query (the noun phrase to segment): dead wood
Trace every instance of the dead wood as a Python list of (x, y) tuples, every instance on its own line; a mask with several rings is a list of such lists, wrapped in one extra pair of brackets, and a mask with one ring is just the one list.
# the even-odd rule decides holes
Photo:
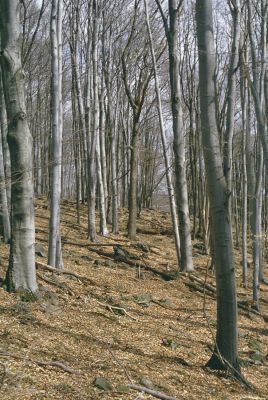
[(127, 386), (132, 389), (136, 390), (140, 392), (150, 394), (150, 395), (159, 399), (168, 400), (178, 400), (177, 398), (167, 395), (164, 393), (154, 390), (150, 389), (146, 387), (134, 384), (128, 384)]
[(209, 291), (205, 288), (205, 289), (198, 284), (193, 282), (185, 282), (185, 285), (189, 287), (189, 288), (199, 292), (203, 294), (204, 292), (205, 291), (207, 295), (213, 298), (215, 298), (215, 297), (214, 293), (213, 293)]
[[(199, 283), (191, 282), (185, 282), (185, 285), (189, 287), (189, 288), (197, 291), (203, 294), (205, 290), (206, 295), (207, 295), (215, 299), (216, 292), (216, 288), (202, 280), (202, 279), (195, 277), (197, 276), (190, 275), (189, 278), (194, 281), (198, 282)], [(238, 308), (242, 309), (250, 313), (261, 316), (262, 314), (258, 311), (248, 305), (244, 304), (243, 300), (238, 300), (237, 303)]]
[(213, 293), (216, 293), (216, 288), (213, 286), (204, 281), (204, 280), (193, 275), (189, 275), (189, 279), (193, 281), (195, 281), (202, 285), (202, 288), (204, 288), (208, 290)]
[(91, 251), (96, 253), (106, 258), (108, 258), (112, 259), (116, 261), (121, 261), (129, 265), (137, 268), (138, 267), (142, 268), (155, 274), (159, 276), (163, 279), (167, 281), (173, 280), (177, 277), (176, 276), (161, 271), (155, 268), (140, 262), (139, 260), (134, 261), (127, 258), (123, 260), (117, 260), (117, 259), (114, 253), (106, 253), (98, 249), (96, 249), (92, 248)]
[(39, 274), (37, 274), (38, 278), (41, 279), (46, 282), (63, 290), (69, 292), (67, 293), (74, 297), (75, 293), (65, 284), (63, 284), (50, 279)]
[(81, 281), (87, 281), (91, 283), (91, 285), (97, 286), (97, 283), (93, 280), (90, 278), (83, 276), (77, 274), (67, 270), (63, 270), (55, 268), (47, 264), (43, 263), (39, 261), (36, 261), (36, 266), (49, 271), (55, 273), (59, 275), (69, 275), (74, 277)]
[(9, 357), (21, 360), (25, 362), (32, 363), (34, 363), (40, 366), (50, 366), (59, 368), (68, 373), (73, 374), (80, 375), (82, 372), (80, 370), (76, 370), (69, 367), (58, 361), (47, 361), (37, 360), (22, 356), (14, 353), (8, 352), (0, 351), (0, 357), (4, 357), (8, 358)]
[(131, 244), (124, 243), (124, 244), (116, 242), (112, 243), (95, 243), (97, 242), (91, 243), (84, 243), (74, 242), (67, 240), (63, 238), (62, 240), (62, 244), (64, 245), (66, 244), (74, 246), (83, 247), (111, 247), (116, 246), (127, 247), (131, 247)]
[(114, 309), (116, 311), (121, 311), (123, 314), (136, 321), (137, 319), (129, 314), (124, 307), (116, 306), (114, 306), (100, 302), (101, 301), (96, 300), (99, 305), (107, 309), (111, 312), (114, 313)]

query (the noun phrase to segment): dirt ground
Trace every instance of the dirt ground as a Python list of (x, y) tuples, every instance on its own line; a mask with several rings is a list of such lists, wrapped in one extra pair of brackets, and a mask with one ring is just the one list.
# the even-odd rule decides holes
[[(86, 240), (87, 226), (86, 207), (81, 207), (81, 225), (77, 224), (74, 203), (64, 201), (62, 208), (62, 228), (64, 268), (74, 274), (55, 274), (45, 269), (46, 257), (37, 256), (37, 272), (42, 298), (34, 303), (31, 299), (8, 293), (0, 287), (0, 395), (2, 400), (25, 399), (82, 399), (114, 399), (135, 400), (156, 398), (126, 387), (131, 382), (179, 399), (210, 399), (231, 400), (268, 399), (268, 286), (261, 286), (261, 311), (264, 317), (253, 313), (250, 308), (251, 290), (242, 288), (239, 248), (236, 253), (238, 298), (244, 308), (239, 308), (239, 353), (242, 375), (255, 386), (255, 390), (250, 390), (226, 374), (209, 370), (203, 367), (211, 355), (216, 318), (216, 303), (213, 291), (199, 292), (200, 285), (193, 277), (199, 278), (215, 288), (215, 279), (211, 272), (207, 272), (208, 258), (199, 242), (194, 242), (194, 257), (195, 273), (191, 275), (181, 274), (177, 279), (165, 280), (165, 275), (171, 275), (177, 270), (173, 238), (168, 234), (171, 229), (169, 214), (153, 210), (144, 210), (138, 221), (139, 233), (136, 242), (129, 242), (126, 236), (126, 211), (120, 210), (120, 234), (100, 237), (96, 246)], [(36, 241), (47, 253), (48, 225), (49, 213), (45, 199), (39, 199), (36, 208)], [(1, 243), (0, 276), (4, 277), (8, 256), (8, 248)], [(163, 272), (164, 276), (143, 268), (144, 265)], [(114, 255), (117, 250), (127, 253)], [(107, 390), (99, 389), (99, 385)]]

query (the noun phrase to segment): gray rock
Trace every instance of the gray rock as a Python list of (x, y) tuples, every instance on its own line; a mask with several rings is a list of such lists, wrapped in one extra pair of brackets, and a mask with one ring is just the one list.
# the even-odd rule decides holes
[(35, 246), (35, 254), (42, 257), (46, 257), (47, 253), (46, 255), (46, 251), (45, 249), (41, 244), (37, 243)]
[(97, 377), (94, 382), (94, 385), (98, 388), (105, 391), (110, 391), (112, 390), (112, 386), (110, 382), (104, 377)]

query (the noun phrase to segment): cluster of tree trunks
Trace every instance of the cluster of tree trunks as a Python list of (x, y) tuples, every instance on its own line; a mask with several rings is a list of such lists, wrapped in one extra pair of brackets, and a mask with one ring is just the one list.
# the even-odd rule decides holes
[[(10, 258), (6, 276), (8, 290), (28, 290), (36, 293), (34, 194), (48, 196), (50, 206), (48, 265), (63, 269), (60, 222), (61, 197), (76, 199), (77, 224), (81, 221), (81, 203), (87, 203), (88, 239), (94, 243), (99, 235), (109, 235), (109, 223), (114, 234), (119, 232), (118, 207), (128, 207), (128, 238), (135, 240), (137, 236), (137, 222), (144, 208), (161, 205), (162, 196), (168, 199), (176, 248), (178, 269), (187, 272), (193, 271), (192, 239), (202, 238), (205, 253), (210, 254), (216, 272), (217, 294), (217, 330), (215, 352), (207, 365), (218, 368), (230, 366), (239, 373), (237, 353), (237, 311), (235, 281), (234, 245), (241, 247), (243, 285), (248, 286), (248, 253), (252, 248), (253, 268), (253, 301), (258, 311), (260, 297), (259, 286), (264, 280), (264, 262), (267, 256), (262, 235), (267, 231), (268, 199), (267, 181), (268, 155), (267, 123), (268, 109), (267, 59), (267, 26), (268, 0), (247, 0), (243, 4), (238, 0), (230, 0), (217, 6), (226, 14), (230, 35), (226, 36), (222, 21), (213, 14), (212, 0), (197, 0), (195, 6), (176, 0), (160, 1), (118, 0), (114, 2), (71, 0), (34, 1), (2, 0), (0, 4), (1, 73), (0, 84), (0, 201), (1, 233), (4, 242), (10, 243)], [(96, 209), (99, 216), (99, 229), (96, 222)]]

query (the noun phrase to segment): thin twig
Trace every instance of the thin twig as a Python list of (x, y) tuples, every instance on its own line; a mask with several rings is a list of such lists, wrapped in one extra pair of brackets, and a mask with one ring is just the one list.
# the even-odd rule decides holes
[(114, 310), (121, 311), (125, 314), (123, 315), (125, 315), (134, 320), (137, 321), (137, 318), (134, 317), (129, 314), (125, 309), (125, 308), (117, 306), (114, 306), (100, 302), (97, 300), (96, 300), (98, 304), (107, 309), (111, 312), (114, 313)]
[(17, 359), (22, 360), (29, 363), (34, 363), (40, 366), (50, 366), (59, 368), (68, 373), (73, 374), (80, 375), (82, 372), (80, 370), (76, 370), (69, 367), (58, 361), (45, 361), (32, 359), (27, 357), (21, 356), (17, 354), (9, 352), (0, 351), (0, 357), (7, 357), (5, 358), (11, 357)]
[(147, 388), (146, 387), (134, 384), (128, 384), (127, 386), (132, 389), (137, 390), (143, 393), (147, 393), (154, 397), (164, 400), (178, 400), (177, 398), (167, 395), (164, 393), (154, 390)]
[(123, 370), (127, 378), (130, 382), (132, 385), (133, 383), (133, 381), (129, 373), (126, 368), (123, 364), (115, 355), (109, 347), (107, 349), (111, 355), (114, 359), (117, 364), (121, 367), (122, 367)]

